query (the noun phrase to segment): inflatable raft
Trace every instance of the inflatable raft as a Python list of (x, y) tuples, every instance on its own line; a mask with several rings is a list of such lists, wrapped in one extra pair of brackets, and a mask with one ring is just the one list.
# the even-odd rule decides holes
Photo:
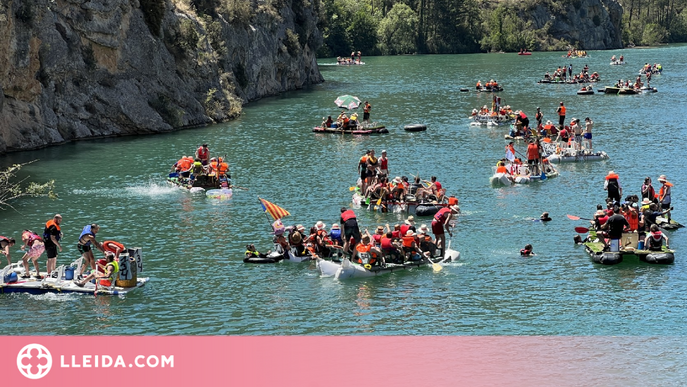
[(442, 208), (447, 207), (447, 203), (422, 202), (414, 201), (383, 201), (377, 204), (377, 201), (371, 200), (363, 200), (363, 197), (357, 192), (353, 194), (352, 203), (356, 206), (365, 207), (370, 211), (401, 213), (417, 216), (432, 216)]
[(579, 95), (591, 95), (595, 94), (593, 89), (581, 89), (583, 90), (578, 90), (577, 93)]
[(513, 184), (528, 184), (534, 181), (541, 181), (556, 177), (559, 175), (558, 171), (552, 166), (550, 164), (546, 166), (547, 170), (545, 173), (538, 175), (534, 175), (530, 174), (527, 165), (521, 165), (517, 166), (509, 164), (505, 167), (513, 173), (496, 173), (496, 167), (493, 167), (494, 173), (490, 178), (491, 185), (496, 187), (501, 186), (509, 186)]
[(554, 163), (569, 162), (596, 161), (609, 159), (609, 156), (603, 151), (598, 151), (594, 152), (588, 151), (573, 151), (562, 152), (559, 154), (554, 153), (548, 156), (546, 156), (550, 162)]
[(318, 126), (314, 127), (312, 131), (316, 133), (322, 133), (343, 134), (362, 135), (385, 134), (390, 132), (383, 126), (366, 127), (366, 128), (361, 127), (356, 129), (351, 129), (325, 128)]
[(230, 188), (224, 188), (220, 189), (211, 189), (206, 191), (205, 193), (208, 198), (219, 199), (230, 199), (233, 194), (233, 190)]
[(140, 248), (134, 248), (120, 254), (119, 259), (119, 271), (117, 275), (117, 279), (107, 286), (101, 282), (96, 288), (95, 283), (89, 282), (82, 286), (76, 284), (82, 264), (84, 258), (80, 258), (68, 265), (62, 265), (58, 267), (51, 273), (42, 273), (43, 279), (31, 278), (24, 279), (19, 276), (25, 271), (21, 262), (6, 266), (0, 272), (0, 293), (25, 293), (37, 295), (48, 293), (68, 293), (94, 295), (124, 295), (144, 286), (150, 279), (146, 277), (138, 277), (138, 273), (143, 272), (143, 266)]
[(410, 132), (415, 132), (426, 131), (427, 129), (427, 125), (423, 124), (409, 124), (411, 125), (406, 125), (404, 126), (404, 130)]
[(644, 262), (652, 264), (674, 264), (674, 251), (663, 246), (662, 251), (639, 250), (631, 246), (627, 246), (619, 251), (615, 252), (608, 251), (604, 251), (604, 244), (596, 239), (596, 234), (592, 229), (588, 238), (590, 241), (584, 242), (585, 249), (595, 263), (607, 265), (614, 265), (623, 262), (628, 262), (633, 263)]
[(372, 277), (391, 273), (395, 271), (406, 270), (435, 264), (453, 262), (458, 260), (460, 256), (459, 252), (448, 247), (445, 256), (429, 260), (425, 258), (415, 261), (409, 261), (401, 264), (387, 263), (380, 266), (374, 266), (367, 268), (362, 265), (351, 262), (348, 258), (344, 258), (341, 263), (338, 263), (318, 258), (316, 264), (321, 276), (326, 277), (332, 277), (338, 280)]

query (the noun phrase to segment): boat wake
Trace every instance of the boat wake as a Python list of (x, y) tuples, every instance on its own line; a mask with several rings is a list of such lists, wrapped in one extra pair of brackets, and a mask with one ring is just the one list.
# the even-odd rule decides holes
[(81, 189), (76, 189), (72, 191), (73, 194), (78, 195), (87, 195), (100, 197), (119, 198), (145, 197), (150, 198), (172, 195), (177, 195), (182, 192), (179, 188), (166, 184), (162, 184), (154, 182), (144, 183), (144, 184), (125, 187), (122, 189), (102, 188), (85, 190)]

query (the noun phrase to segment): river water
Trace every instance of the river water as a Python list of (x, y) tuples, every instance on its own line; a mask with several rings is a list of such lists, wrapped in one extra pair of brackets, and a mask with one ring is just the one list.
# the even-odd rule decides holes
[[(2, 334), (70, 335), (112, 333), (127, 335), (468, 335), (686, 335), (687, 269), (687, 230), (669, 232), (671, 246), (678, 251), (674, 266), (624, 264), (608, 267), (597, 265), (573, 241), (574, 227), (588, 225), (566, 219), (566, 213), (586, 217), (605, 199), (604, 177), (610, 169), (619, 173), (625, 194), (638, 193), (643, 177), (664, 174), (674, 183), (674, 219), (687, 223), (687, 186), (680, 158), (684, 153), (687, 119), (682, 111), (687, 92), (687, 45), (590, 53), (591, 58), (566, 60), (559, 53), (450, 55), (364, 58), (366, 66), (334, 66), (334, 60), (321, 60), (324, 84), (251, 103), (238, 120), (220, 125), (151, 136), (84, 141), (0, 157), (0, 165), (40, 159), (22, 171), (36, 181), (55, 179), (59, 199), (29, 198), (15, 202), (16, 210), (2, 211), (2, 234), (18, 237), (23, 228), (38, 230), (56, 212), (63, 214), (64, 247), (57, 264), (67, 264), (77, 257), (76, 240), (84, 224), (96, 222), (102, 225), (99, 239), (112, 239), (143, 248), (145, 275), (153, 278), (146, 287), (123, 298), (62, 295), (0, 295)], [(358, 158), (368, 147), (389, 152), (391, 176), (436, 175), (449, 192), (459, 196), (462, 212), (451, 246), (461, 251), (461, 260), (438, 273), (426, 268), (369, 279), (342, 282), (319, 277), (314, 264), (245, 265), (242, 261), (245, 244), (253, 242), (261, 251), (270, 248), (270, 230), (257, 198), (264, 198), (292, 212), (285, 222), (310, 226), (320, 219), (328, 225), (337, 221), (340, 207), (350, 205)], [(488, 180), (497, 159), (503, 157), (505, 128), (470, 127), (469, 111), (491, 101), (491, 94), (459, 91), (491, 77), (503, 84), (502, 101), (533, 116), (537, 106), (553, 121), (559, 101), (564, 101), (570, 117), (594, 119), (594, 147), (608, 152), (610, 161), (560, 165), (560, 177), (535, 184), (493, 189)], [(231, 200), (217, 201), (168, 186), (164, 179), (172, 163), (206, 141), (213, 154), (229, 158), (234, 183), (248, 190), (237, 190)], [(661, 62), (665, 73), (652, 80), (659, 93), (633, 96), (576, 95), (576, 85), (537, 85), (544, 72), (569, 63), (578, 71), (586, 64), (601, 75), (600, 87), (620, 78), (634, 78), (644, 62)], [(340, 94), (353, 94), (373, 104), (372, 119), (389, 127), (390, 134), (376, 137), (345, 137), (313, 134), (310, 130), (326, 115), (337, 115), (334, 99)], [(360, 224), (371, 229), (378, 224), (403, 222), (403, 215), (357, 211)], [(401, 128), (408, 123), (427, 123), (429, 131), (409, 134)], [(522, 259), (517, 252), (527, 243), (533, 244), (537, 256)], [(610, 56), (625, 54), (626, 66), (609, 66)], [(554, 220), (546, 225), (532, 220), (547, 210)], [(12, 260), (21, 258), (16, 247)]]

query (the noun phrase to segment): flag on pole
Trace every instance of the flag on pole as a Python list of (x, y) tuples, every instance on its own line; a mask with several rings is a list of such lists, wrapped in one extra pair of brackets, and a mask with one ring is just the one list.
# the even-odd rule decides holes
[(280, 219), (286, 216), (290, 215), (290, 213), (284, 209), (266, 200), (259, 198), (261, 204), (264, 211), (268, 213), (276, 220)]

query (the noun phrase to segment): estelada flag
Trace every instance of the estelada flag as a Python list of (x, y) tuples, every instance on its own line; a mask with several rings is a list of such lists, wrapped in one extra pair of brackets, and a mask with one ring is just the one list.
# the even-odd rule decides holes
[(268, 213), (276, 220), (280, 219), (286, 216), (290, 215), (290, 213), (284, 209), (264, 199), (259, 198), (261, 204), (264, 211)]

